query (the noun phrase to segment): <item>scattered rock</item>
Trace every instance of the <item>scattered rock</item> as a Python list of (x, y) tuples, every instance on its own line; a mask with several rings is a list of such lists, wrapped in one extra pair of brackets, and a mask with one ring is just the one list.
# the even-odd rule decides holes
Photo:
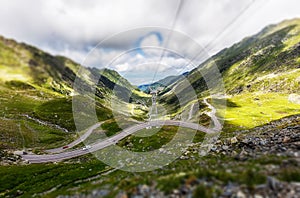
[(234, 144), (238, 142), (237, 138), (235, 137), (234, 137), (230, 139), (231, 144)]
[(300, 95), (296, 94), (290, 94), (288, 98), (289, 101), (296, 104), (300, 104)]
[(286, 143), (290, 141), (290, 138), (287, 136), (286, 135), (283, 139), (283, 143)]
[(225, 145), (223, 145), (222, 148), (225, 152), (226, 151), (229, 149), (229, 146)]
[(237, 198), (246, 198), (246, 196), (242, 191), (238, 191), (237, 194)]

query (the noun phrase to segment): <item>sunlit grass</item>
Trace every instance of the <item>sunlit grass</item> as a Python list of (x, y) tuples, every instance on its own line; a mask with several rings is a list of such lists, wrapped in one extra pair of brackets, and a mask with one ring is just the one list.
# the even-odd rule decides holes
[(1, 69), (0, 75), (0, 79), (4, 81), (18, 80), (21, 81), (27, 82), (31, 80), (31, 79), (24, 70), (28, 70), (26, 68), (18, 67), (19, 68), (3, 66), (0, 65), (0, 71)]
[(300, 105), (292, 103), (288, 101), (288, 95), (279, 93), (245, 93), (231, 97), (229, 101), (236, 105), (232, 106), (228, 106), (226, 111), (218, 112), (226, 118), (227, 122), (233, 125), (240, 127), (250, 128), (265, 124), (271, 121), (279, 119), (287, 116), (300, 113)]
[(300, 33), (299, 35), (300, 29), (300, 24), (299, 22), (295, 23), (298, 25), (292, 29), (289, 33), (289, 35), (294, 35), (290, 37), (284, 41), (285, 46), (284, 50), (286, 50), (300, 42)]
[(272, 73), (259, 77), (253, 82), (251, 86), (251, 90), (257, 90), (261, 89), (268, 90), (274, 89), (272, 90), (279, 90), (283, 92), (287, 93), (292, 91), (297, 92), (297, 90), (300, 90), (299, 82), (300, 70), (300, 69), (294, 69), (292, 70), (280, 73)]
[[(62, 193), (67, 193), (66, 189), (71, 188), (78, 185), (78, 183), (75, 183), (98, 174), (102, 173), (106, 168), (105, 164), (97, 160), (93, 160), (84, 164), (61, 164), (57, 165), (51, 164), (46, 165), (44, 164), (37, 164), (26, 166), (20, 166), (0, 167), (0, 197), (15, 197), (19, 196), (21, 191), (23, 197), (31, 197), (35, 196), (40, 193), (44, 193), (51, 189), (56, 187), (58, 188), (55, 192), (51, 192), (52, 196), (48, 195), (48, 197), (55, 197)], [(62, 186), (64, 190), (61, 189)], [(37, 196), (40, 197), (41, 195)]]
[(137, 95), (138, 96), (148, 98), (152, 96), (149, 94), (143, 93), (145, 92), (139, 91), (134, 89), (133, 91), (132, 89), (132, 93)]

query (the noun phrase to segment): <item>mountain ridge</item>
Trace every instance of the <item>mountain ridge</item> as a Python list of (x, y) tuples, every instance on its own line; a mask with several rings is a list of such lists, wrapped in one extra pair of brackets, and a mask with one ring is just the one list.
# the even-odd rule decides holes
[[(276, 25), (272, 25), (268, 26), (253, 36), (247, 37), (236, 43), (230, 47), (222, 50), (207, 60), (191, 71), (186, 77), (195, 91), (199, 98), (208, 96), (209, 92), (204, 79), (201, 75), (201, 70), (209, 68), (209, 64), (215, 64), (218, 68), (222, 76), (224, 84), (224, 93), (229, 97), (226, 102), (230, 102), (242, 103), (242, 98), (249, 100), (249, 104), (254, 106), (255, 98), (262, 97), (260, 103), (269, 102), (273, 102), (276, 108), (276, 98), (278, 98), (278, 109), (273, 111), (270, 109), (267, 110), (262, 107), (257, 107), (265, 114), (258, 115), (261, 119), (258, 123), (251, 125), (249, 119), (247, 120), (246, 104), (237, 104), (246, 108), (239, 108), (246, 115), (240, 116), (248, 122), (244, 125), (239, 117), (233, 115), (227, 116), (228, 119), (240, 120), (239, 122), (231, 122), (237, 125), (246, 126), (257, 126), (266, 123), (262, 120), (276, 119), (293, 114), (298, 113), (295, 106), (289, 100), (290, 94), (298, 94), (300, 91), (299, 81), (300, 71), (300, 19), (293, 19), (291, 20), (286, 20)], [(180, 114), (182, 108), (189, 108), (189, 106), (180, 107), (178, 102), (177, 97), (186, 97), (190, 94), (185, 87), (177, 86), (184, 83), (180, 80), (169, 86), (169, 91), (163, 92), (160, 98), (160, 102), (166, 104), (166, 106), (171, 112)], [(289, 106), (293, 106), (291, 111), (286, 110), (280, 112), (279, 108), (281, 102)], [(175, 88), (177, 95), (173, 94)], [(221, 115), (225, 115), (224, 111)]]
[[(0, 125), (2, 132), (2, 138), (0, 142), (0, 148), (9, 148), (20, 147), (24, 144), (22, 139), (24, 139), (28, 147), (35, 147), (31, 144), (37, 144), (36, 147), (43, 146), (50, 147), (72, 138), (72, 134), (76, 131), (72, 109), (72, 97), (75, 97), (73, 87), (76, 78), (84, 90), (91, 91), (92, 81), (95, 81), (95, 98), (97, 115), (99, 120), (106, 120), (112, 118), (112, 111), (110, 105), (110, 98), (113, 97), (118, 103), (123, 104), (119, 110), (127, 110), (129, 103), (141, 98), (140, 94), (136, 87), (132, 85), (117, 72), (109, 69), (102, 69), (83, 67), (77, 63), (70, 59), (62, 56), (54, 56), (33, 46), (17, 42), (11, 39), (7, 39), (2, 36), (0, 38), (0, 91), (1, 95), (0, 102), (0, 107), (3, 111), (0, 117)], [(45, 131), (36, 135), (36, 141), (32, 137), (34, 131), (41, 131), (41, 128)], [(70, 132), (66, 134), (64, 130), (59, 130), (53, 126), (58, 126)], [(88, 75), (86, 76), (78, 75), (79, 69)], [(35, 120), (40, 120), (40, 123), (46, 124), (40, 128)], [(16, 141), (11, 141), (12, 137)], [(130, 113), (127, 118), (130, 118)]]
[[(107, 74), (101, 76), (101, 71), (95, 70), (85, 70), (89, 78), (85, 79), (75, 75), (77, 66), (62, 57), (47, 56), (38, 50), (22, 50), (20, 44), (8, 49), (0, 42), (0, 68), (2, 72), (0, 78), (0, 116), (0, 196), (13, 197), (93, 197), (97, 196), (110, 197), (150, 197), (274, 197), (297, 196), (299, 192), (300, 171), (299, 156), (300, 105), (288, 100), (291, 94), (299, 93), (300, 73), (298, 66), (300, 64), (299, 51), (300, 25), (293, 28), (275, 26), (263, 30), (266, 36), (257, 38), (250, 37), (233, 46), (223, 50), (186, 76), (196, 91), (197, 97), (192, 102), (188, 91), (177, 81), (158, 94), (158, 107), (164, 106), (172, 119), (179, 119), (198, 123), (206, 127), (210, 126), (209, 110), (203, 99), (216, 108), (219, 120), (224, 120), (224, 126), (215, 143), (210, 143), (211, 138), (200, 131), (196, 131), (192, 141), (187, 141), (188, 145), (177, 144), (181, 154), (172, 162), (153, 171), (141, 172), (127, 172), (109, 166), (91, 154), (69, 160), (45, 164), (29, 164), (13, 151), (20, 150), (42, 154), (48, 149), (54, 148), (69, 149), (63, 146), (78, 138), (77, 133), (81, 134), (86, 131), (77, 131), (72, 120), (72, 96), (72, 81), (78, 77), (84, 91), (89, 88), (91, 81), (99, 78), (95, 99), (97, 116), (103, 127), (95, 130), (88, 138), (88, 144), (78, 144), (77, 150), (86, 149), (104, 137), (114, 135), (122, 130), (120, 124), (125, 120), (125, 128), (137, 124), (136, 120), (144, 121), (144, 117), (132, 116), (137, 112), (148, 112), (134, 103), (136, 98), (131, 98), (133, 103), (124, 102), (121, 98), (134, 91), (137, 97), (141, 97), (136, 87), (128, 85), (127, 79), (117, 82), (118, 74), (109, 70), (102, 71)], [(158, 131), (156, 127), (139, 131), (140, 136), (131, 135), (114, 144), (120, 148), (130, 152), (145, 152), (157, 150), (167, 156), (173, 155), (173, 149), (167, 149), (166, 144), (176, 138), (186, 141), (186, 133), (193, 134), (191, 130), (181, 127), (164, 126)], [(210, 96), (205, 82), (198, 73), (201, 68), (209, 69), (209, 64), (216, 62), (223, 76), (226, 94), (224, 98)], [(121, 166), (139, 164), (147, 166), (148, 161), (143, 159), (125, 158), (124, 164), (121, 159), (115, 161)], [(118, 102), (117, 110), (123, 110), (119, 120), (109, 107), (110, 98)], [(188, 102), (183, 106), (178, 106), (178, 101), (172, 93), (174, 89)], [(102, 159), (106, 160), (119, 153), (101, 151)], [(111, 90), (117, 86), (118, 90), (124, 87), (119, 96)], [(202, 155), (203, 146), (209, 149), (206, 156)], [(198, 102), (200, 109), (196, 112), (193, 106)], [(226, 100), (226, 111), (224, 104), (218, 100)], [(150, 160), (156, 160), (156, 156), (152, 155)], [(82, 108), (89, 108), (83, 103)], [(61, 126), (68, 131), (60, 130)], [(151, 100), (148, 94), (147, 101)]]
[(138, 87), (141, 91), (149, 93), (147, 92), (151, 91), (149, 89), (150, 86), (153, 90), (154, 89), (158, 87), (162, 87), (165, 88), (169, 86), (175, 82), (183, 78), (184, 78), (184, 76), (188, 75), (189, 72), (186, 72), (180, 75), (175, 76), (175, 75), (168, 76), (157, 81), (153, 83), (139, 85)]

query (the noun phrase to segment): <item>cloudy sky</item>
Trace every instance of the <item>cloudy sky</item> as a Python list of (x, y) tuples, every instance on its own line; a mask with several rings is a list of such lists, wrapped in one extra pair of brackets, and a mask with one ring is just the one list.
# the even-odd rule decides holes
[(135, 84), (140, 84), (152, 82), (168, 75), (175, 75), (180, 74), (191, 69), (207, 58), (225, 47), (229, 46), (245, 37), (256, 33), (267, 25), (300, 16), (300, 0), (181, 0), (57, 0), (42, 1), (30, 0), (0, 0), (0, 34), (6, 37), (31, 44), (55, 55), (64, 55), (86, 66), (92, 66), (101, 68), (106, 67), (115, 69)]

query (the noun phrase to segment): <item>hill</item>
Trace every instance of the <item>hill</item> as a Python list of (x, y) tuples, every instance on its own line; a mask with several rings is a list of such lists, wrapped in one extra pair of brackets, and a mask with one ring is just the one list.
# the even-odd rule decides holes
[[(299, 166), (299, 132), (300, 116), (291, 114), (299, 114), (300, 107), (298, 103), (299, 89), (299, 60), (300, 20), (296, 19), (269, 26), (254, 36), (246, 38), (233, 46), (218, 53), (185, 76), (195, 89), (199, 100), (191, 101), (190, 93), (184, 87), (182, 78), (170, 77), (158, 82), (169, 85), (159, 95), (158, 107), (164, 106), (175, 120), (179, 115), (186, 120), (186, 112), (192, 112), (190, 122), (200, 119), (201, 124), (208, 126), (210, 120), (206, 113), (207, 105), (201, 102), (209, 95), (209, 91), (204, 80), (198, 71), (209, 70), (211, 64), (216, 64), (221, 72), (225, 86), (227, 109), (216, 112), (225, 119), (225, 125), (220, 136), (214, 145), (209, 145), (209, 153), (205, 156), (201, 155), (203, 141), (208, 137), (201, 131), (196, 132), (193, 141), (186, 145), (178, 144), (182, 152), (181, 156), (165, 166), (152, 171), (131, 173), (108, 166), (91, 154), (55, 163), (39, 164), (28, 164), (12, 152), (23, 147), (33, 148), (33, 152), (41, 154), (48, 148), (61, 148), (76, 139), (72, 110), (73, 85), (75, 77), (79, 77), (83, 89), (88, 89), (91, 79), (100, 79), (96, 87), (96, 111), (99, 120), (104, 121), (101, 131), (97, 129), (88, 137), (89, 142), (99, 141), (104, 134), (111, 136), (122, 130), (115, 120), (118, 116), (127, 122), (128, 126), (132, 126), (132, 118), (142, 120), (146, 112), (138, 108), (139, 99), (149, 96), (139, 91), (115, 71), (92, 68), (85, 69), (88, 78), (81, 78), (77, 72), (79, 65), (68, 58), (53, 56), (31, 46), (0, 37), (0, 108), (4, 111), (0, 111), (0, 196), (8, 197), (181, 197), (296, 197), (300, 193), (299, 188), (300, 175)], [(183, 128), (179, 134), (177, 126), (165, 126), (157, 131), (156, 127), (139, 131), (140, 136), (130, 135), (115, 144), (121, 148), (134, 152), (143, 152), (157, 150), (172, 155), (165, 147), (175, 136), (183, 140), (193, 131)], [(119, 114), (112, 114), (110, 107), (111, 98), (117, 101)], [(174, 93), (175, 88), (179, 96), (185, 99), (186, 104), (181, 108)], [(137, 161), (127, 158), (124, 163), (130, 166), (138, 163), (145, 164), (145, 160)], [(200, 111), (193, 114), (192, 105), (195, 101), (200, 103)], [(73, 148), (82, 151), (86, 147), (81, 143)], [(208, 102), (216, 101), (215, 106), (221, 98), (216, 97)], [(112, 158), (115, 153), (108, 153), (105, 157)], [(131, 94), (130, 103), (123, 101)], [(112, 91), (117, 86), (117, 92)], [(140, 112), (136, 117), (134, 112)]]
[(182, 78), (188, 74), (188, 72), (186, 72), (181, 75), (175, 76), (168, 76), (156, 82), (150, 84), (146, 84), (140, 85), (137, 87), (142, 91), (148, 93), (149, 91), (149, 87), (154, 88), (160, 87), (165, 88), (171, 85), (175, 82), (178, 81)]
[[(270, 25), (255, 35), (248, 37), (228, 48), (224, 49), (200, 65), (186, 76), (200, 99), (208, 95), (208, 89), (204, 80), (199, 71), (208, 70), (211, 64), (215, 64), (221, 72), (225, 88), (225, 92), (228, 98), (227, 101), (228, 106), (226, 112), (218, 112), (225, 117), (227, 124), (238, 127), (247, 128), (261, 125), (286, 116), (299, 113), (300, 69), (300, 19), (293, 19), (284, 21), (276, 25)], [(169, 87), (171, 91), (162, 93), (160, 103), (166, 103), (171, 112), (176, 112), (180, 113), (180, 109), (178, 101), (172, 91), (175, 87), (179, 97), (189, 96), (186, 88), (179, 86), (183, 80), (179, 80)], [(183, 108), (188, 108), (188, 105)]]
[(125, 99), (129, 97), (131, 102), (141, 97), (137, 89), (115, 71), (107, 69), (87, 68), (83, 69), (90, 75), (86, 78), (82, 78), (76, 74), (80, 67), (79, 64), (65, 57), (51, 55), (25, 43), (19, 43), (13, 40), (0, 37), (0, 108), (2, 109), (0, 117), (0, 125), (1, 135), (0, 148), (41, 147), (52, 147), (73, 138), (76, 128), (74, 122), (72, 110), (72, 97), (74, 93), (73, 86), (75, 78), (80, 78), (82, 85), (89, 89), (90, 79), (99, 79), (96, 89), (96, 109), (99, 120), (106, 120), (112, 117), (109, 101), (112, 95), (116, 96), (120, 103), (125, 103), (124, 110), (128, 111)]

